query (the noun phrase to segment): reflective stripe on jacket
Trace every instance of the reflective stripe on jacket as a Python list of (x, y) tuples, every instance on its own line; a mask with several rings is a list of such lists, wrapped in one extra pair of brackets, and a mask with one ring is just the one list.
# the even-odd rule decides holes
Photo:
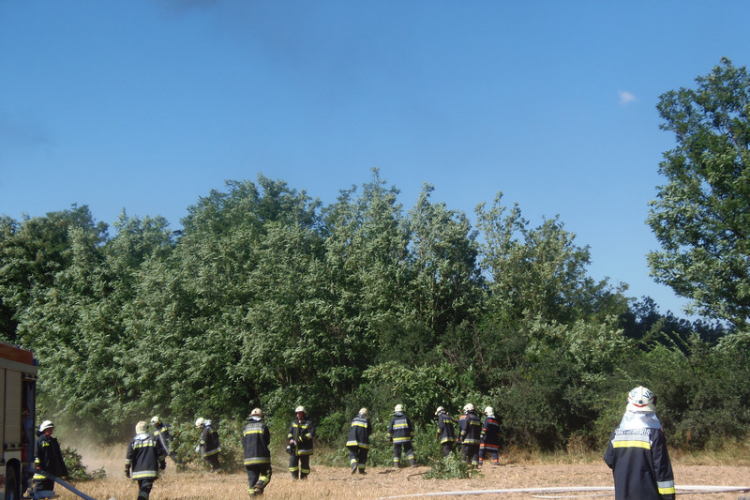
[(389, 425), (388, 434), (389, 439), (392, 439), (394, 444), (399, 443), (406, 443), (411, 442), (413, 435), (413, 429), (410, 419), (402, 412), (396, 412)]
[(244, 450), (244, 465), (271, 464), (271, 456), (269, 448), (270, 440), (270, 433), (268, 428), (261, 418), (251, 417), (250, 422), (243, 428), (242, 437), (242, 442)]
[(361, 414), (354, 418), (351, 424), (348, 440), (346, 444), (347, 447), (358, 447), (364, 449), (369, 449), (369, 437), (372, 431), (370, 420), (365, 416)]
[(616, 500), (638, 499), (643, 500), (675, 500), (674, 476), (666, 445), (666, 440), (661, 429), (649, 428), (621, 430), (619, 426), (611, 435), (609, 444), (604, 456), (604, 460), (613, 472)]

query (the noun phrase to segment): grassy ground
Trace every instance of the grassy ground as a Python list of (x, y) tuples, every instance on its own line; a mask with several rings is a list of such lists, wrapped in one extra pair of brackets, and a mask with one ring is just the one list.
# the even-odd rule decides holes
[[(612, 487), (611, 474), (598, 453), (575, 453), (537, 454), (511, 449), (501, 456), (501, 466), (484, 465), (477, 476), (467, 479), (424, 479), (431, 467), (402, 468), (398, 470), (370, 467), (366, 476), (352, 475), (348, 468), (321, 466), (312, 458), (312, 472), (307, 481), (293, 481), (286, 469), (286, 455), (274, 457), (273, 477), (264, 497), (271, 500), (292, 499), (329, 499), (333, 500), (378, 499), (402, 495), (435, 494), (443, 492), (489, 490), (517, 488), (580, 487)], [(692, 454), (672, 452), (677, 485), (750, 486), (750, 455), (746, 447), (738, 445), (735, 449)], [(170, 463), (166, 472), (156, 483), (151, 495), (151, 500), (247, 499), (247, 481), (244, 472), (211, 474), (194, 465), (179, 474)], [(76, 483), (76, 487), (98, 500), (137, 498), (137, 484), (122, 475), (124, 447), (112, 447), (81, 451), (86, 466), (93, 469), (106, 468), (107, 479)], [(481, 499), (498, 498), (512, 500), (534, 498), (529, 492), (482, 494)], [(701, 494), (700, 499), (736, 500), (739, 493)], [(604, 495), (613, 499), (611, 492), (577, 492), (568, 495)], [(72, 500), (76, 497), (57, 486), (61, 500)]]

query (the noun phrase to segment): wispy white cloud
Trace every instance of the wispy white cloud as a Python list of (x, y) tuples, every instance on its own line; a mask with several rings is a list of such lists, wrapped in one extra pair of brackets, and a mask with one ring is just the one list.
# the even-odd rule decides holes
[(618, 93), (619, 97), (619, 101), (621, 105), (627, 105), (631, 103), (636, 101), (637, 99), (635, 95), (627, 91), (620, 90)]

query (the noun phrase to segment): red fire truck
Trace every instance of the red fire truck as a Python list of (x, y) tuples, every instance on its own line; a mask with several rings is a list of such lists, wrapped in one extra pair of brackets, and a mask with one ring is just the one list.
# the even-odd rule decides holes
[(0, 342), (0, 423), (0, 437), (2, 437), (2, 456), (0, 460), (0, 497), (5, 500), (20, 500), (22, 492), (29, 486), (29, 479), (32, 474), (34, 455), (35, 396), (37, 372), (36, 361), (31, 352)]

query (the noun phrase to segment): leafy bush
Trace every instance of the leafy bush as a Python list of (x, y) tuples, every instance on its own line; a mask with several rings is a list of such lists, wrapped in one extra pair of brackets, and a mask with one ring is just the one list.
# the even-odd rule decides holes
[(62, 456), (68, 470), (68, 478), (77, 481), (86, 481), (106, 478), (106, 472), (104, 468), (97, 469), (89, 473), (87, 469), (82, 463), (82, 456), (76, 451), (78, 450), (68, 447), (64, 447), (62, 450)]
[(454, 452), (447, 456), (440, 459), (431, 461), (431, 469), (424, 477), (427, 479), (464, 479), (471, 478), (479, 474), (479, 469), (470, 466), (462, 461), (460, 455)]

